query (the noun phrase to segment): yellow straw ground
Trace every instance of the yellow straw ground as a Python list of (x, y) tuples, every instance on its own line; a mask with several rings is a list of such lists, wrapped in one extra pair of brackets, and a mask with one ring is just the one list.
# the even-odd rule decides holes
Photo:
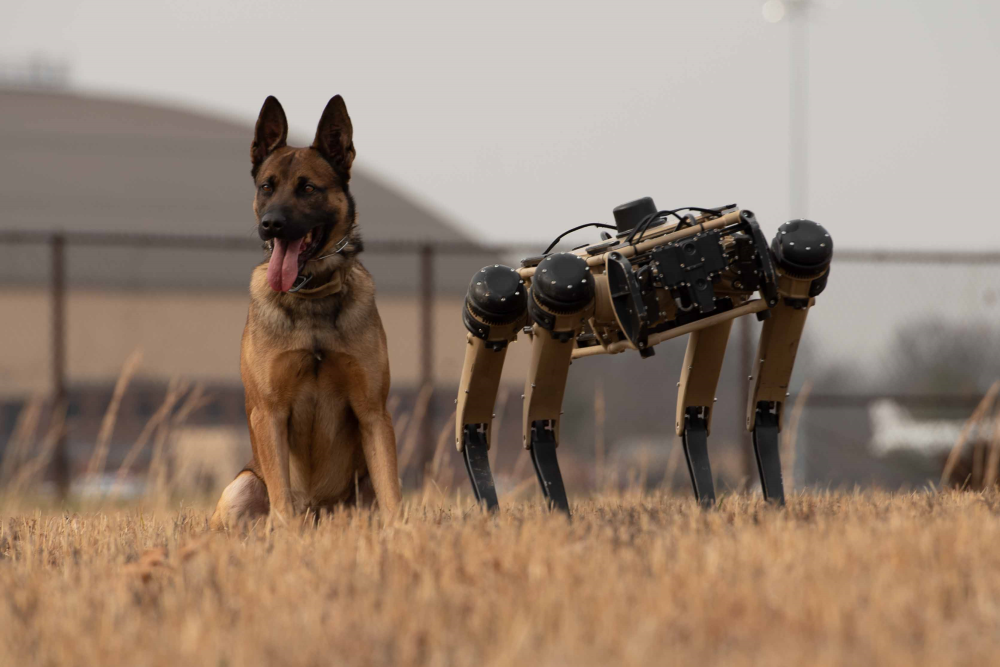
[(599, 496), (577, 502), (572, 522), (543, 512), (537, 502), (506, 505), (497, 519), (460, 504), (410, 504), (403, 516), (385, 519), (376, 513), (346, 509), (312, 524), (275, 529), (263, 524), (228, 534), (207, 534), (205, 511), (20, 512), (9, 501), (0, 510), (0, 665), (478, 665), (905, 665), (996, 664), (1000, 650), (1000, 495), (959, 493), (873, 494), (795, 494), (784, 511), (768, 507), (757, 497), (729, 496), (714, 511), (703, 512), (689, 499), (663, 495)]

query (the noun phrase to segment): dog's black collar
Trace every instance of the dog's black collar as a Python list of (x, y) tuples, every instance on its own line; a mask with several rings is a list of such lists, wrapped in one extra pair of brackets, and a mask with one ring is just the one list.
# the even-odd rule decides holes
[(350, 235), (353, 228), (353, 224), (347, 231), (343, 237), (334, 248), (332, 252), (317, 258), (312, 258), (317, 261), (328, 258), (341, 253), (347, 246), (350, 240)]
[(287, 291), (290, 293), (295, 293), (304, 288), (307, 283), (309, 283), (312, 278), (312, 274), (299, 274), (296, 278), (292, 288)]
[[(331, 253), (317, 258), (313, 258), (307, 261), (317, 261), (331, 257), (341, 253), (346, 247), (350, 241), (350, 236), (353, 229), (353, 225), (350, 226), (343, 237), (336, 245)], [(300, 273), (293, 284), (293, 287), (288, 290), (289, 293), (296, 293), (303, 289), (313, 278), (313, 274)]]

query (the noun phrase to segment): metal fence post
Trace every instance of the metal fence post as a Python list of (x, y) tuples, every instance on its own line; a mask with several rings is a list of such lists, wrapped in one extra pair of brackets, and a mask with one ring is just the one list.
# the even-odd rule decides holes
[[(51, 238), (51, 315), (52, 319), (51, 336), (52, 386), (51, 417), (53, 421), (57, 420), (59, 411), (67, 412), (66, 379), (65, 363), (66, 359), (65, 292), (65, 237), (60, 233), (54, 233)], [(67, 448), (67, 439), (65, 421), (56, 437), (52, 463), (52, 470), (60, 499), (65, 499), (68, 493), (70, 482), (70, 463)]]
[(421, 390), (428, 390), (427, 405), (420, 427), (419, 450), (416, 470), (417, 480), (422, 485), (425, 465), (432, 459), (434, 446), (433, 437), (435, 417), (434, 404), (434, 313), (435, 308), (434, 293), (434, 268), (435, 262), (434, 245), (424, 244), (421, 249), (420, 260), (420, 383)]

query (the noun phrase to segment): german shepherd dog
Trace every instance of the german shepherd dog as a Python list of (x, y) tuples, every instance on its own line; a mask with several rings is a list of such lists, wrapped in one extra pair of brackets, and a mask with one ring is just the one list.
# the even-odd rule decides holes
[(252, 271), (249, 312), (241, 343), (241, 368), (253, 459), (224, 490), (210, 523), (214, 529), (270, 513), (274, 520), (287, 523), (297, 512), (316, 511), (344, 502), (376, 501), (383, 510), (393, 513), (401, 502), (394, 429), (385, 405), (390, 384), (386, 337), (376, 306), (374, 280), (356, 258), (363, 246), (357, 229), (355, 204), (348, 187), (354, 152), (352, 124), (341, 96), (332, 97), (322, 114), (312, 146), (301, 148), (286, 146), (288, 123), (278, 100), (268, 96), (259, 114), (251, 147), (252, 174), (257, 189), (253, 203), (266, 260)]

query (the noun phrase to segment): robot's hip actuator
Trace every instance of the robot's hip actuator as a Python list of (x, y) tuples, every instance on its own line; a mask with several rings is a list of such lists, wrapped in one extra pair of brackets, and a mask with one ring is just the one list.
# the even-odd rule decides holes
[(752, 314), (764, 322), (752, 371), (746, 425), (750, 432), (765, 498), (784, 503), (778, 441), (783, 406), (807, 312), (826, 285), (833, 247), (829, 233), (814, 221), (794, 220), (782, 225), (769, 244), (751, 211), (736, 208), (657, 210), (649, 197), (615, 208), (616, 235), (605, 233), (601, 243), (524, 259), (518, 269), (497, 264), (483, 268), (472, 278), (462, 316), (468, 332), (464, 366), (457, 399), (456, 446), (463, 455), (476, 498), (493, 510), (499, 506), (487, 453), (492, 443), (493, 410), (508, 345), (522, 332), (530, 338), (531, 359), (523, 397), (523, 446), (529, 450), (543, 494), (552, 506), (570, 511), (557, 459), (562, 401), (572, 359), (634, 350), (644, 357), (652, 356), (657, 343), (689, 333), (684, 363), (680, 373), (675, 430), (680, 435), (696, 498), (709, 505), (715, 498), (707, 446), (722, 363), (733, 319)]

